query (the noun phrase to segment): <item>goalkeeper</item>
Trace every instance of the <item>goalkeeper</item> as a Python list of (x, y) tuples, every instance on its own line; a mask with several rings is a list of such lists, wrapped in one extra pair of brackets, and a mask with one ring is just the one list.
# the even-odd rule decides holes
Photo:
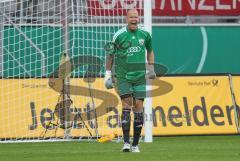
[[(118, 44), (123, 44), (124, 41), (128, 41), (131, 45), (127, 48), (123, 50), (121, 46), (116, 48), (115, 52), (107, 55), (106, 67), (105, 80), (105, 87), (108, 89), (113, 88), (112, 73), (111, 71), (113, 62), (114, 61), (114, 66), (116, 74), (116, 78), (114, 83), (117, 91), (121, 99), (123, 109), (121, 119), (123, 136), (124, 140), (123, 152), (140, 152), (138, 145), (144, 120), (143, 107), (144, 99), (146, 96), (146, 78), (153, 79), (157, 76), (154, 71), (154, 54), (152, 48), (152, 42), (150, 34), (146, 31), (138, 26), (139, 21), (139, 17), (138, 13), (136, 9), (131, 9), (127, 11), (126, 21), (128, 22), (127, 26), (117, 31), (113, 37), (113, 43)], [(133, 134), (133, 139), (132, 146), (130, 146), (130, 136), (129, 138), (131, 120), (130, 115), (132, 109), (134, 113)], [(147, 67), (147, 74), (146, 71), (146, 61), (145, 50), (147, 50), (147, 58), (148, 62)]]

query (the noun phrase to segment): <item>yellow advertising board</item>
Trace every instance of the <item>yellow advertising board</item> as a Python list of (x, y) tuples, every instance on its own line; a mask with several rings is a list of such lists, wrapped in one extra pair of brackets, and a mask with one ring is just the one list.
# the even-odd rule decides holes
[(172, 85), (172, 90), (165, 94), (153, 97), (153, 119), (154, 126), (153, 135), (183, 135), (206, 134), (233, 134), (237, 133), (237, 127), (236, 129), (234, 110), (229, 83), (229, 80), (227, 76), (180, 76), (176, 77), (163, 77), (159, 79), (165, 83)]
[[(237, 133), (234, 111), (228, 77), (226, 76), (179, 76), (177, 77), (162, 77), (153, 81), (152, 99), (153, 103), (153, 115), (144, 117), (147, 119), (153, 119), (153, 135), (177, 135), (222, 134), (233, 134)], [(0, 79), (0, 103), (1, 107), (0, 112), (0, 120), (2, 124), (0, 127), (0, 138), (30, 138), (53, 137), (63, 137), (66, 130), (58, 126), (61, 122), (63, 117), (58, 110), (60, 109), (62, 101), (61, 93), (62, 89), (62, 81), (58, 79)], [(119, 98), (114, 90), (105, 90), (103, 83), (103, 79), (97, 79), (94, 81), (90, 81), (82, 79), (72, 78), (70, 81), (69, 93), (72, 103), (69, 107), (68, 127), (70, 127), (70, 135), (74, 137), (94, 135), (97, 133), (101, 135), (115, 133), (121, 135), (121, 122), (120, 124), (121, 104)], [(235, 93), (239, 93), (240, 89), (239, 77), (234, 77), (233, 82), (239, 84), (234, 87)], [(240, 97), (236, 94), (236, 98), (239, 103)], [(86, 129), (86, 125), (89, 130)]]
[(233, 89), (236, 101), (237, 104), (240, 105), (240, 76), (234, 76), (232, 77), (233, 83)]
[[(232, 79), (232, 86), (235, 98), (235, 100), (238, 110), (239, 111), (235, 113), (237, 118), (238, 123), (237, 123), (239, 128), (240, 123), (240, 76), (233, 76)], [(239, 131), (240, 131), (240, 127), (239, 129), (238, 127)]]
[[(64, 125), (60, 128), (62, 116), (57, 115), (56, 105), (62, 101), (62, 98), (60, 94), (62, 89), (62, 81), (58, 79), (0, 79), (1, 88), (0, 86), (1, 95), (0, 106), (1, 104), (0, 115), (1, 115), (0, 120), (2, 124), (0, 127), (0, 138), (28, 138), (51, 137), (64, 137)], [(98, 127), (97, 132), (101, 135), (112, 133), (110, 132), (120, 133), (121, 129), (115, 127), (119, 127), (119, 111), (117, 108), (119, 103), (119, 99), (114, 90), (105, 90), (102, 79), (98, 79), (92, 83), (82, 79), (71, 79), (70, 91), (69, 95), (73, 103), (71, 105), (69, 109), (71, 114), (68, 122), (70, 122), (65, 129), (71, 128), (70, 135), (74, 137), (96, 135), (95, 121), (97, 117)], [(93, 107), (97, 108), (95, 114)], [(89, 131), (85, 128), (85, 124), (89, 130)]]

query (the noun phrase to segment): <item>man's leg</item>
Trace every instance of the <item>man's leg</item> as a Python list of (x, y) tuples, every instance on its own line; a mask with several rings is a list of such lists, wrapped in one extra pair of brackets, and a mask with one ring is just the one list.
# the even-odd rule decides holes
[(130, 114), (132, 105), (132, 100), (133, 100), (132, 96), (128, 94), (128, 95), (121, 96), (122, 106), (123, 107), (122, 112), (121, 120), (122, 124), (122, 129), (124, 141), (124, 145), (123, 150), (125, 152), (129, 152), (130, 150), (130, 132), (131, 118)]
[(134, 127), (133, 138), (134, 136), (132, 146), (134, 147), (138, 145), (140, 136), (141, 136), (142, 127), (143, 127), (144, 118), (143, 109), (143, 105), (144, 99), (135, 99), (134, 102), (134, 108), (135, 106), (134, 113)]
[(144, 115), (143, 111), (144, 107), (143, 108), (144, 100), (145, 96), (146, 98), (146, 80), (144, 79), (134, 84), (133, 89), (133, 95), (134, 99), (133, 101), (134, 109), (133, 107), (134, 115), (134, 122), (133, 127), (134, 125), (133, 139), (132, 148), (132, 152), (140, 152), (138, 147), (139, 139), (140, 138), (143, 125), (144, 121)]
[(115, 88), (121, 99), (123, 109), (122, 110), (122, 114), (121, 119), (123, 136), (124, 140), (124, 145), (122, 150), (125, 152), (129, 152), (130, 150), (130, 131), (131, 119), (130, 115), (133, 104), (132, 89), (131, 84), (125, 80), (123, 79), (119, 80), (116, 80), (116, 84)]

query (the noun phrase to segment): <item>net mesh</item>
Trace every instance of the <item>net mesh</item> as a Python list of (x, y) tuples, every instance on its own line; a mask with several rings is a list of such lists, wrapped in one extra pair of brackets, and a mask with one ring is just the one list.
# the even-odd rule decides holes
[[(113, 90), (105, 90), (102, 77), (104, 76), (105, 66), (105, 52), (102, 46), (112, 39), (114, 33), (125, 25), (125, 16), (127, 9), (134, 8), (138, 8), (142, 23), (143, 7), (143, 0), (28, 0), (5, 0), (0, 2), (0, 74), (1, 78), (0, 93), (0, 121), (2, 124), (0, 127), (0, 137), (1, 141), (24, 141), (31, 140), (38, 141), (64, 139), (70, 140), (75, 138), (79, 139), (86, 138), (91, 139), (110, 134), (120, 135), (119, 113), (121, 113), (121, 107), (117, 96)], [(59, 72), (62, 67), (63, 77), (60, 77)], [(64, 90), (67, 86), (67, 92)]]

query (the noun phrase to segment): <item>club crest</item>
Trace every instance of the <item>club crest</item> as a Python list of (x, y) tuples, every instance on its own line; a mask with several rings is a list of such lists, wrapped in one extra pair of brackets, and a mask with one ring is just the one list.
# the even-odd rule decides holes
[(139, 39), (139, 43), (140, 45), (144, 45), (144, 39)]

